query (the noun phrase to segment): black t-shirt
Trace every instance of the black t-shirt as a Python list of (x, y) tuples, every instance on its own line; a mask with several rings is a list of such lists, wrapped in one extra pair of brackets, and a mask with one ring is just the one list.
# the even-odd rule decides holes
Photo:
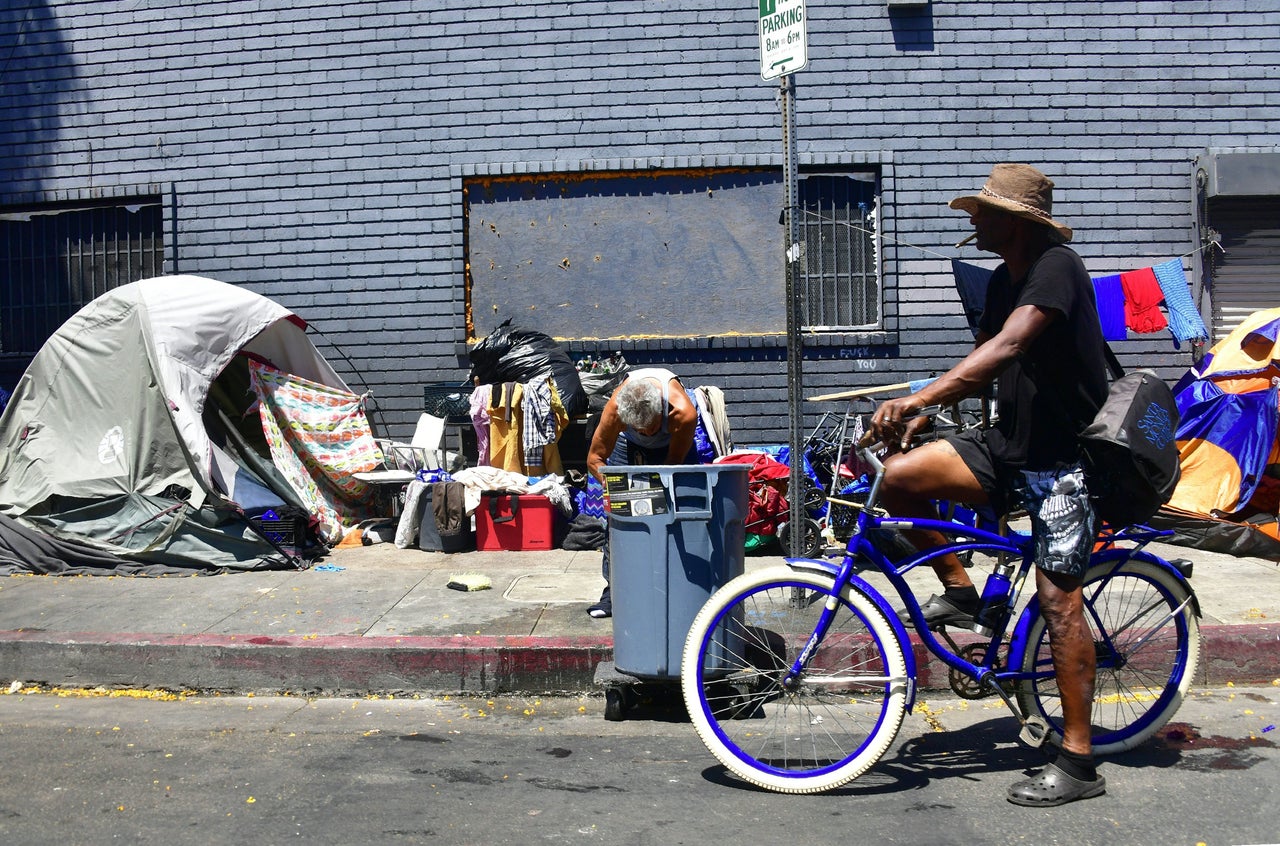
[(998, 423), (987, 439), (995, 459), (1032, 470), (1045, 470), (1077, 460), (1079, 447), (1078, 434), (1089, 424), (1104, 401), (1108, 391), (1104, 345), (1092, 282), (1079, 256), (1066, 246), (1053, 246), (1035, 261), (1024, 280), (1012, 281), (1006, 265), (1001, 264), (991, 277), (980, 328), (990, 335), (997, 335), (1012, 310), (1030, 304), (1057, 312), (1057, 317), (1033, 343), (1022, 359), (1010, 365), (997, 381)]

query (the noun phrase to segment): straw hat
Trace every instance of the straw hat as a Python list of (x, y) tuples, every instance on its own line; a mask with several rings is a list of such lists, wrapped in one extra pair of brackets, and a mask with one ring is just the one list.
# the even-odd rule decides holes
[(1059, 243), (1070, 241), (1073, 235), (1072, 229), (1052, 218), (1052, 189), (1054, 183), (1036, 168), (1024, 164), (1002, 163), (994, 166), (990, 176), (978, 195), (958, 197), (949, 202), (949, 207), (972, 214), (978, 205), (984, 205), (1016, 215), (1050, 227), (1054, 231), (1053, 239)]

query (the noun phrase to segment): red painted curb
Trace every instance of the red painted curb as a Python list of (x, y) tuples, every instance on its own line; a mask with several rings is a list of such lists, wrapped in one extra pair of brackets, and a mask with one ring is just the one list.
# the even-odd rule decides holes
[(55, 633), (21, 631), (0, 633), (0, 677), (63, 686), (115, 686), (244, 692), (292, 692), (337, 694), (429, 691), (457, 693), (571, 692), (591, 689), (596, 666), (612, 657), (611, 639), (462, 636), (452, 637), (269, 636), (253, 635), (161, 635), (145, 633)]
[[(1267, 684), (1280, 679), (1280, 624), (1205, 625), (1201, 624), (1201, 651), (1198, 670), (1192, 684), (1213, 686), (1229, 684)], [(930, 653), (913, 633), (911, 639), (918, 667), (918, 688), (923, 689), (942, 689), (948, 687), (948, 667)], [(954, 637), (960, 647), (983, 640), (975, 635), (957, 633)]]
[(1280, 679), (1280, 624), (1245, 624), (1241, 625), (1201, 625), (1202, 647), (1198, 684), (1221, 685), (1229, 683), (1246, 684), (1270, 683)]
[(34, 630), (0, 631), (0, 643), (39, 642), (77, 644), (228, 647), (269, 646), (309, 649), (413, 649), (434, 651), (454, 649), (612, 649), (613, 638), (604, 636), (578, 637), (488, 636), (478, 635), (422, 636), (288, 635), (283, 636), (199, 634), (61, 632), (54, 633)]

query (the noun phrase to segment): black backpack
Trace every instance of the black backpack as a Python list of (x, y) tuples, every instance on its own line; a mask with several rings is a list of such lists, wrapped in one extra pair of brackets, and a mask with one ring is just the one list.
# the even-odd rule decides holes
[(1114, 377), (1107, 399), (1089, 426), (1081, 433), (1082, 459), (1087, 485), (1095, 510), (1102, 519), (1117, 527), (1143, 522), (1155, 514), (1171, 497), (1180, 477), (1180, 461), (1175, 436), (1180, 417), (1172, 393), (1166, 383), (1150, 370), (1139, 370), (1126, 374), (1108, 345), (1105, 349), (1107, 361)]

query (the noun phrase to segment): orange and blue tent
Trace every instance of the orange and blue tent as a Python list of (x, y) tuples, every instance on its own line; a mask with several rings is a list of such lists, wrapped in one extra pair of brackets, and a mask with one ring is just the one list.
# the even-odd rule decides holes
[(1236, 552), (1242, 543), (1250, 547), (1244, 553), (1280, 557), (1280, 439), (1280, 308), (1253, 312), (1173, 388), (1181, 417), (1176, 437), (1180, 455), (1182, 476), (1166, 511), (1249, 528), (1248, 534), (1223, 529), (1219, 534), (1232, 535)]

